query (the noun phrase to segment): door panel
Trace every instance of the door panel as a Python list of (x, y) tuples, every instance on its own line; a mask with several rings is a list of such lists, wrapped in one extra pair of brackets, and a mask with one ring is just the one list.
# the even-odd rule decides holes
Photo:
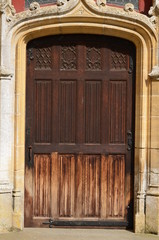
[(127, 94), (126, 89), (127, 91), (126, 81), (120, 81), (122, 80), (115, 81), (117, 80), (111, 80), (109, 83), (109, 104), (110, 102), (109, 109), (109, 119), (110, 127), (109, 125), (110, 136), (109, 143), (112, 144), (125, 144), (126, 142), (126, 138), (125, 134), (126, 134), (125, 130), (126, 124), (126, 109), (127, 105), (126, 100), (127, 100), (126, 95)]
[[(133, 150), (128, 149), (127, 142), (127, 132), (134, 130), (134, 74), (132, 67), (135, 60), (135, 48), (130, 42), (115, 38), (91, 35), (60, 35), (33, 40), (28, 45), (26, 97), (26, 156), (25, 179), (25, 226), (43, 226), (43, 222), (50, 218), (58, 225), (119, 226), (132, 226), (128, 220), (133, 212)], [(132, 207), (127, 210), (128, 204)]]
[(35, 154), (34, 157), (34, 174), (33, 172), (34, 178), (33, 180), (34, 184), (34, 194), (33, 192), (34, 198), (34, 207), (33, 205), (34, 211), (34, 216), (37, 217), (49, 217), (50, 215), (50, 182), (51, 178), (50, 174), (51, 164), (51, 159), (49, 155), (39, 155)]
[[(77, 156), (73, 155), (58, 154), (46, 155), (40, 155), (34, 154), (34, 171), (33, 175), (34, 189), (34, 201), (33, 205), (34, 211), (34, 217), (50, 217), (51, 215), (50, 210), (55, 217), (54, 209), (56, 209), (56, 218), (61, 218), (70, 217), (79, 219), (88, 218), (94, 218), (94, 217), (103, 219), (108, 218), (120, 218), (124, 219), (124, 210), (125, 176), (125, 157), (122, 155), (111, 155), (107, 156), (103, 155), (87, 155), (81, 154)], [(50, 199), (55, 203), (51, 205)], [(50, 195), (52, 189), (52, 198)], [(56, 198), (56, 201), (52, 199)]]

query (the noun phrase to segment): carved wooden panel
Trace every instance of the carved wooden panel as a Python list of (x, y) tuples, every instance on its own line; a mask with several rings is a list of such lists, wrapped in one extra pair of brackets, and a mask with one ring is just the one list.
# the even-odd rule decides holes
[(111, 68), (114, 70), (123, 70), (127, 69), (128, 65), (127, 67), (128, 64), (127, 61), (128, 61), (127, 57), (124, 53), (116, 51), (112, 51), (111, 54)]
[(109, 139), (110, 143), (125, 143), (125, 138), (126, 116), (126, 100), (127, 102), (126, 96), (127, 98), (126, 89), (126, 81), (110, 81), (109, 84), (109, 133)]
[(52, 117), (52, 113), (51, 115), (52, 107), (52, 94), (51, 85), (52, 87), (51, 81), (46, 81), (36, 80), (35, 83), (35, 95), (34, 99), (35, 105), (34, 112), (35, 110), (35, 121), (36, 119), (35, 128), (35, 142), (38, 143), (49, 143), (51, 142), (52, 134), (51, 136), (52, 123), (51, 125)]
[(86, 143), (100, 143), (101, 122), (101, 81), (86, 81), (85, 84), (85, 139)]
[(71, 143), (75, 142), (75, 138), (76, 120), (76, 81), (60, 81), (60, 92), (59, 96), (60, 112), (60, 123), (59, 127), (60, 135), (60, 142), (63, 143), (61, 142), (67, 143), (65, 142)]
[(97, 70), (101, 70), (102, 68), (102, 59), (101, 50), (100, 48), (92, 47), (87, 47), (86, 50), (86, 70), (97, 71)]
[(76, 70), (77, 68), (77, 50), (75, 46), (61, 46), (60, 61), (60, 69), (63, 70)]
[(50, 172), (51, 174), (51, 159), (50, 155), (41, 155), (38, 154), (34, 155), (34, 199), (34, 216), (37, 217), (49, 217), (50, 215), (50, 205), (51, 201), (50, 197), (51, 179)]
[(36, 51), (36, 64), (35, 62), (36, 66), (36, 69), (44, 70), (47, 69), (51, 69), (52, 67), (52, 48), (50, 47), (46, 47), (48, 48), (37, 48)]

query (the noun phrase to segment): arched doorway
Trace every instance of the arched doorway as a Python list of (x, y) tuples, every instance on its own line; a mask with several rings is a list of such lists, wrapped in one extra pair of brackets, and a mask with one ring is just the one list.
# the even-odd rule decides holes
[(30, 42), (27, 49), (26, 114), (26, 155), (25, 178), (25, 226), (43, 226), (43, 222), (51, 217), (54, 225), (103, 226), (132, 227), (133, 217), (133, 158), (134, 118), (135, 72), (135, 47), (131, 42), (119, 38), (104, 36), (76, 34), (72, 35), (61, 35), (36, 39)]

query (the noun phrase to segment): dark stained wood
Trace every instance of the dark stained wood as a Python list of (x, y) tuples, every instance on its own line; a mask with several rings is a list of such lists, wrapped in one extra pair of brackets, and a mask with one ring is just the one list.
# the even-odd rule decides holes
[(38, 143), (50, 143), (51, 141), (51, 130), (50, 132), (52, 125), (52, 114), (51, 110), (52, 108), (51, 103), (50, 101), (52, 92), (51, 91), (51, 81), (44, 81), (46, 80), (41, 81), (37, 80), (36, 82), (35, 80), (35, 97), (34, 101), (35, 105), (34, 104), (35, 108), (34, 110), (36, 118), (35, 127), (35, 142)]
[(101, 90), (101, 81), (86, 81), (85, 84), (85, 142), (88, 143), (100, 143), (101, 139), (100, 135), (101, 133)]
[[(66, 225), (75, 224), (93, 225), (99, 221), (99, 226), (103, 222), (104, 226), (124, 226), (132, 214), (133, 210), (133, 151), (127, 151), (127, 131), (133, 131), (134, 105), (134, 81), (133, 65), (135, 61), (135, 48), (130, 42), (115, 38), (91, 35), (61, 35), (32, 40), (28, 45), (27, 53), (26, 115), (26, 156), (25, 179), (25, 226), (42, 226), (46, 219), (51, 218)], [(126, 209), (130, 205), (130, 210)]]
[(60, 103), (60, 112), (59, 116), (60, 120), (60, 142), (63, 143), (75, 143), (76, 136), (75, 132), (76, 134), (75, 128), (76, 130), (76, 97), (77, 99), (76, 92), (76, 81), (60, 81), (60, 94), (59, 99)]
[(110, 141), (109, 139), (110, 144), (114, 144), (116, 143), (120, 144), (125, 144), (126, 142), (125, 128), (126, 126), (126, 81), (122, 81), (118, 80), (119, 81), (112, 81), (112, 79), (109, 83), (109, 103), (110, 101), (109, 117), (110, 127), (109, 125), (110, 137)]

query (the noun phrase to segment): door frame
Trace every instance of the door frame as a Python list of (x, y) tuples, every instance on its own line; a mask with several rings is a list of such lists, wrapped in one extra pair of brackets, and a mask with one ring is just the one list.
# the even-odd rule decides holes
[[(15, 207), (13, 212), (14, 226), (15, 227), (22, 229), (24, 225), (24, 176), (25, 154), (25, 97), (26, 75), (26, 44), (32, 39), (44, 36), (60, 34), (70, 34), (75, 33), (108, 35), (109, 36), (121, 37), (133, 42), (136, 46), (136, 68), (135, 115), (135, 138), (134, 161), (134, 230), (139, 232), (138, 228), (145, 229), (145, 215), (144, 211), (145, 197), (145, 193), (146, 189), (145, 182), (148, 178), (147, 171), (148, 147), (150, 143), (148, 136), (150, 125), (149, 91), (150, 91), (149, 82), (146, 80), (151, 67), (155, 65), (156, 61), (154, 52), (156, 48), (156, 37), (155, 32), (151, 26), (143, 21), (138, 16), (138, 24), (135, 23), (133, 19), (128, 19), (127, 15), (113, 16), (115, 15), (103, 17), (103, 13), (94, 13), (90, 6), (87, 8), (90, 12), (87, 16), (83, 17), (76, 15), (77, 11), (84, 11), (84, 6), (79, 3), (71, 14), (68, 13), (59, 21), (58, 15), (51, 18), (43, 19), (39, 16), (34, 19), (25, 19), (13, 27), (12, 32), (12, 42), (13, 42), (11, 50), (13, 51), (13, 56), (16, 56), (15, 75), (15, 124), (14, 163), (14, 193), (20, 193), (14, 202)], [(109, 20), (109, 24), (104, 23), (106, 18)], [(85, 26), (81, 29), (81, 25)], [(138, 225), (140, 221), (140, 228)]]

